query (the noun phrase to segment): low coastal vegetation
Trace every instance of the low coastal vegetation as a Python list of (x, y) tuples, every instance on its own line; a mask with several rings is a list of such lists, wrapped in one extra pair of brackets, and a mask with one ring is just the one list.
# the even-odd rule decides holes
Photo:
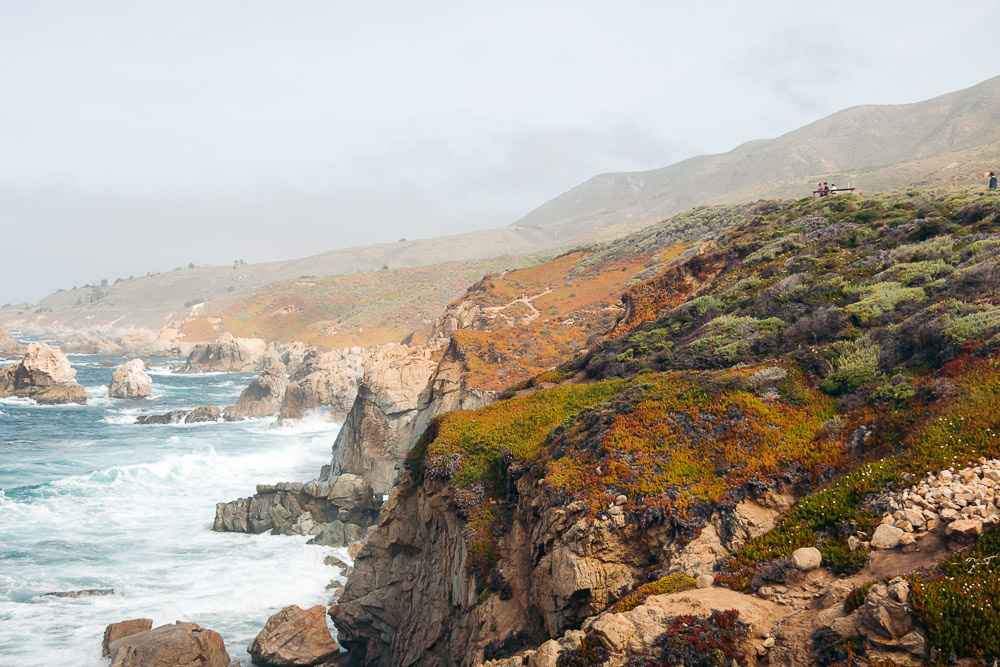
[[(485, 594), (499, 558), (514, 478), (530, 470), (557, 504), (584, 503), (593, 521), (619, 506), (628, 521), (645, 527), (667, 523), (686, 541), (696, 538), (713, 513), (729, 511), (741, 501), (780, 487), (801, 498), (770, 530), (744, 543), (716, 575), (717, 582), (741, 591), (757, 591), (798, 547), (818, 546), (824, 563), (839, 575), (857, 572), (866, 562), (869, 547), (850, 543), (871, 535), (882, 518), (879, 495), (907, 487), (914, 478), (1000, 455), (1000, 230), (1000, 200), (968, 194), (910, 191), (865, 199), (852, 195), (745, 206), (729, 232), (624, 287), (625, 313), (606, 338), (594, 341), (585, 353), (521, 381), (503, 401), (476, 411), (448, 413), (436, 419), (410, 455), (409, 466), (416, 476), (446, 481), (467, 524), (468, 566), (480, 575)], [(911, 576), (914, 614), (925, 630), (932, 655), (996, 656), (1000, 616), (992, 609), (998, 593), (998, 532), (989, 530), (971, 549), (942, 564), (940, 575)], [(690, 582), (667, 576), (620, 600), (616, 612), (632, 608), (649, 594), (682, 589)], [(481, 368), (493, 377), (506, 349), (468, 355), (495, 360)], [(559, 346), (559, 335), (539, 330), (547, 345)], [(471, 335), (459, 343), (471, 351), (476, 345)], [(848, 602), (859, 606), (866, 591), (859, 591)]]

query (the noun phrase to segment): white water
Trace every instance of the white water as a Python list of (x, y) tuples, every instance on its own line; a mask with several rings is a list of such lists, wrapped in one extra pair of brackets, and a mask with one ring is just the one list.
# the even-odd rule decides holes
[[(87, 406), (42, 407), (21, 399), (3, 400), (0, 415), (0, 666), (107, 665), (100, 657), (100, 640), (107, 623), (138, 617), (152, 618), (154, 626), (179, 620), (196, 622), (221, 633), (231, 656), (249, 665), (245, 649), (270, 615), (290, 603), (305, 607), (329, 602), (325, 587), (339, 571), (322, 563), (331, 552), (348, 561), (346, 551), (305, 544), (307, 537), (215, 533), (211, 529), (216, 503), (252, 494), (257, 483), (311, 480), (328, 459), (337, 426), (318, 417), (287, 428), (270, 428), (268, 420), (187, 425), (135, 426), (135, 415), (208, 405), (231, 405), (252, 375), (177, 376), (161, 371), (154, 376), (154, 396), (148, 403), (108, 399), (106, 389), (112, 368), (95, 367), (93, 356), (72, 356), (80, 381), (94, 397)], [(113, 596), (56, 599), (45, 592), (113, 587)]]

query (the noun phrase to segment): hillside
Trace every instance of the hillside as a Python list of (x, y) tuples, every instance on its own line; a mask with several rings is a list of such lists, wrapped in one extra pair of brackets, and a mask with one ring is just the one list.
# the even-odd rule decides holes
[(525, 227), (540, 225), (569, 234), (576, 230), (628, 221), (632, 223), (651, 222), (700, 203), (731, 203), (759, 198), (798, 198), (811, 191), (819, 180), (845, 185), (849, 180), (870, 193), (916, 185), (933, 186), (973, 181), (983, 183), (983, 173), (995, 169), (995, 157), (1000, 141), (1000, 76), (969, 88), (915, 104), (858, 106), (837, 113), (775, 139), (751, 141), (725, 154), (695, 157), (664, 168), (648, 171), (599, 175), (534, 210), (516, 223)]
[[(760, 204), (729, 213), (737, 226), (625, 287), (625, 311), (611, 333), (580, 355), (487, 407), (446, 413), (433, 419), (418, 442), (331, 615), (349, 652), (363, 665), (409, 664), (417, 660), (510, 666), (547, 659), (568, 665), (703, 664), (758, 655), (776, 664), (916, 664), (922, 660), (999, 657), (997, 596), (1000, 535), (996, 500), (1000, 379), (1000, 199), (991, 194), (913, 191), (865, 199), (851, 195)], [(817, 549), (814, 565), (789, 558), (805, 547)], [(711, 613), (711, 600), (724, 600), (728, 615)]]
[(751, 141), (725, 154), (700, 156), (653, 171), (599, 175), (544, 204), (508, 227), (434, 239), (414, 240), (331, 251), (300, 259), (238, 266), (182, 268), (165, 273), (126, 279), (106, 286), (72, 289), (49, 295), (35, 307), (20, 306), (0, 308), (0, 322), (16, 328), (74, 327), (92, 328), (113, 323), (119, 327), (139, 326), (157, 329), (199, 313), (219, 313), (257, 289), (276, 281), (431, 265), (459, 261), (474, 261), (509, 254), (551, 252), (620, 236), (696, 205), (803, 196), (819, 179), (844, 185), (850, 180), (869, 193), (913, 186), (930, 187), (980, 183), (984, 172), (993, 169), (1000, 140), (1000, 77), (973, 87), (919, 103), (889, 106), (860, 106), (843, 111), (774, 139)]

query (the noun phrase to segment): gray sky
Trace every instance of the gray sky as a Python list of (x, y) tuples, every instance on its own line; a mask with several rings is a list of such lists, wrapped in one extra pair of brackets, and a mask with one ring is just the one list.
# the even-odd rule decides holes
[(851, 105), (915, 102), (976, 84), (999, 73), (994, 52), (1000, 5), (993, 0), (952, 2), (841, 1), (836, 3), (631, 1), (369, 2), (246, 0), (0, 0), (0, 245), (0, 302), (35, 301), (52, 290), (181, 266), (290, 258), (352, 245), (440, 235), (504, 225), (599, 172), (657, 168), (697, 154), (724, 152), (747, 140), (776, 136)]

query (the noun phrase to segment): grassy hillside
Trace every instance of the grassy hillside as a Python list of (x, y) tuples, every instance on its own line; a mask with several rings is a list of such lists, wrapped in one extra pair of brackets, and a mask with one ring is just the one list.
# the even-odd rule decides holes
[(368, 273), (285, 280), (269, 284), (218, 312), (192, 318), (181, 327), (188, 340), (214, 340), (223, 330), (238, 336), (254, 337), (286, 342), (296, 340), (322, 348), (360, 345), (364, 346), (399, 341), (414, 330), (425, 326), (442, 312), (445, 306), (485, 273), (523, 266), (534, 261), (524, 256), (506, 256), (490, 260), (451, 263), (408, 269), (390, 269)]
[[(670, 525), (686, 540), (693, 539), (714, 513), (729, 511), (743, 499), (775, 486), (804, 496), (771, 531), (747, 543), (724, 567), (718, 581), (740, 590), (754, 590), (797, 546), (818, 545), (826, 565), (844, 575), (864, 564), (868, 548), (849, 549), (848, 537), (871, 533), (883, 513), (873, 500), (882, 490), (904, 488), (918, 476), (1000, 455), (1000, 417), (996, 410), (1000, 388), (1000, 196), (912, 191), (866, 199), (848, 195), (758, 205), (745, 219), (681, 266), (659, 265), (655, 274), (626, 288), (627, 314), (611, 335), (546, 377), (563, 383), (514, 396), (480, 410), (444, 414), (433, 421), (407, 462), (416, 476), (445, 481), (453, 488), (455, 506), (465, 519), (470, 567), (485, 578), (503, 556), (501, 544), (514, 501), (510, 471), (537, 475), (555, 505), (581, 502), (598, 518), (613, 504), (639, 526)], [(913, 577), (915, 614), (927, 625), (930, 647), (970, 657), (985, 649), (977, 638), (996, 636), (1000, 610), (978, 604), (998, 588), (996, 566), (975, 568), (956, 556), (942, 576)], [(987, 560), (999, 552), (997, 533), (987, 530), (972, 551)]]
[(599, 175), (543, 205), (517, 222), (524, 226), (542, 225), (569, 234), (574, 230), (630, 221), (634, 224), (654, 221), (695, 205), (705, 203), (731, 203), (759, 198), (803, 197), (820, 180), (844, 185), (851, 180), (870, 193), (916, 185), (961, 185), (971, 180), (984, 184), (983, 172), (996, 169), (995, 157), (1000, 146), (1000, 76), (973, 87), (910, 105), (867, 105), (847, 109), (775, 139), (751, 141), (723, 154), (697, 157), (651, 171)]

